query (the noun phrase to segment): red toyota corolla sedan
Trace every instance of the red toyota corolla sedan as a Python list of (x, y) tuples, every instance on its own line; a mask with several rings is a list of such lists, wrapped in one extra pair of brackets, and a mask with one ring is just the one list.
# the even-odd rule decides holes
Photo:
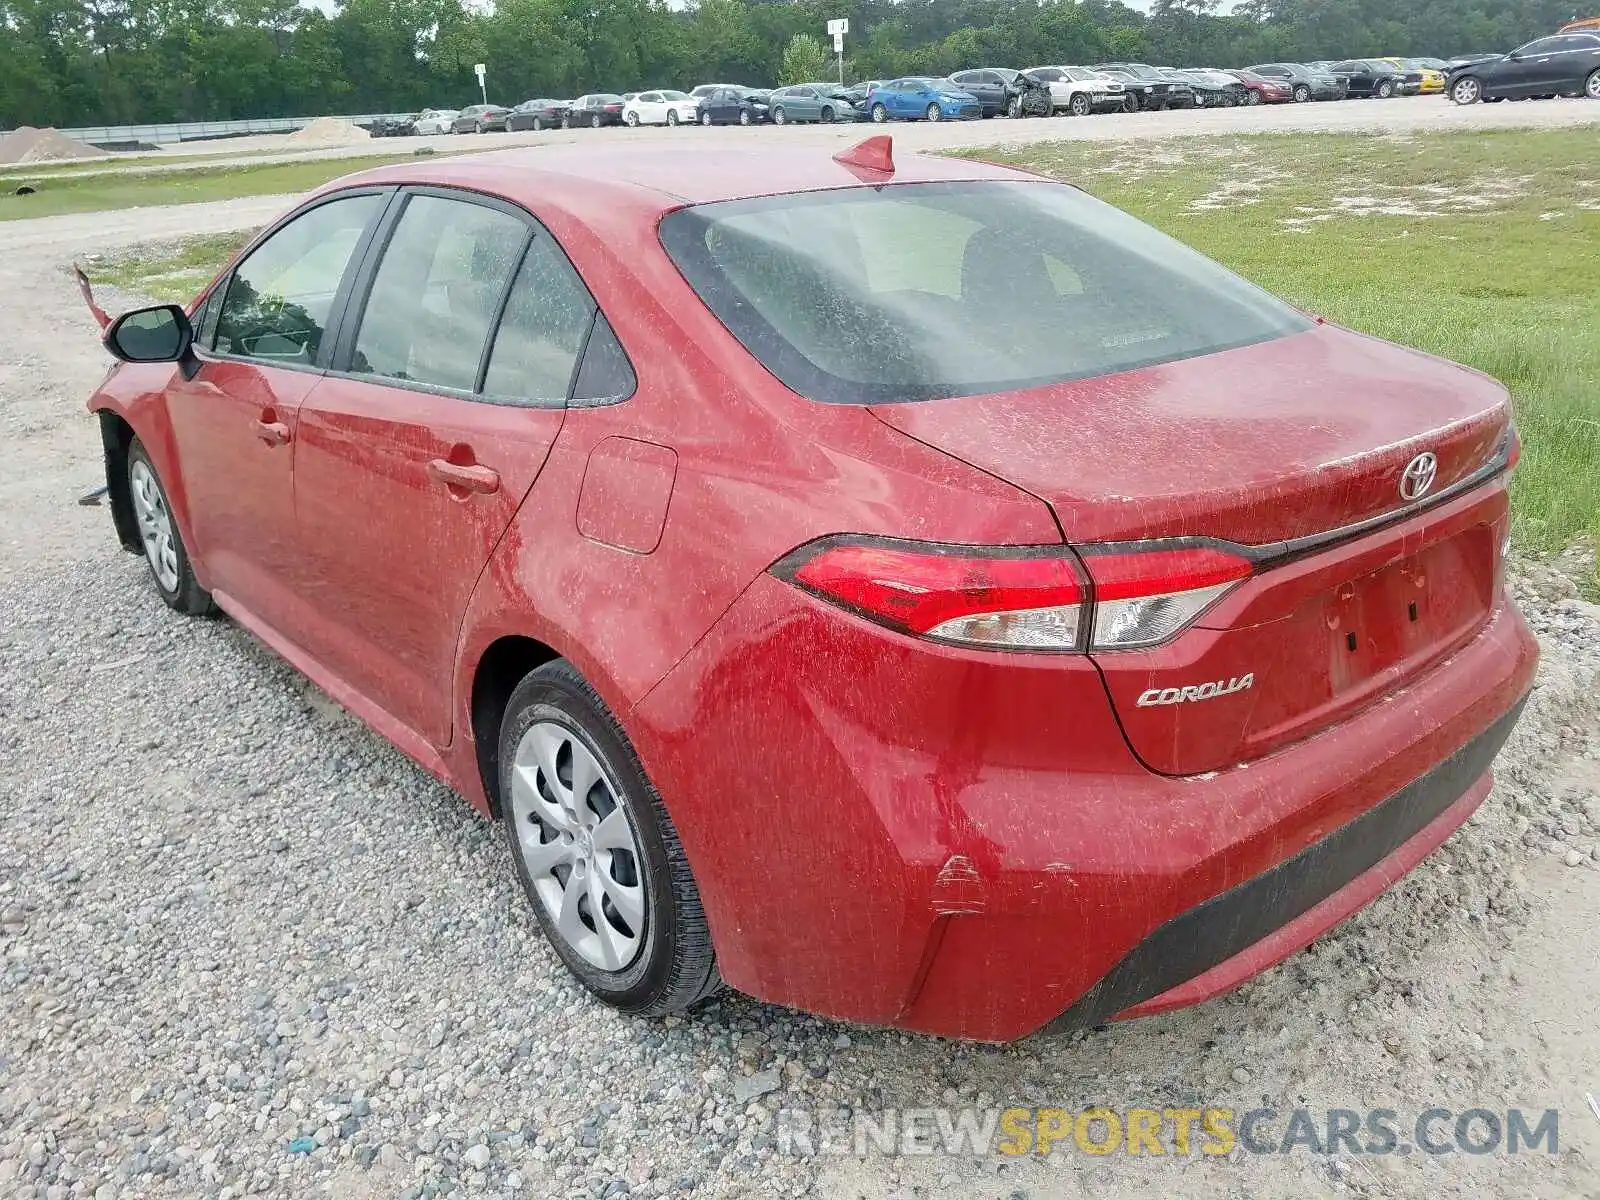
[(630, 1013), (682, 1010), (721, 986), (848, 1020), (995, 1041), (1159, 1011), (1214, 996), (1303, 946), (1407, 872), (1474, 811), (1532, 682), (1537, 647), (1502, 582), (1509, 472), (1519, 452), (1504, 388), (1479, 373), (1322, 323), (1076, 188), (969, 160), (893, 156), (881, 137), (836, 157), (775, 149), (545, 148), (387, 167), (331, 183), (259, 236), (192, 306), (128, 313), (106, 332), (119, 364), (96, 394), (115, 529), (178, 611), (224, 611), (505, 828), (518, 875), (557, 955), (596, 996)]

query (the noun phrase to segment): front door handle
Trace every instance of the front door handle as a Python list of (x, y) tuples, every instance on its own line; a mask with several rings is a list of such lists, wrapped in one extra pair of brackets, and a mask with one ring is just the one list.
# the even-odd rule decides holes
[(290, 432), (287, 425), (278, 421), (265, 421), (257, 419), (251, 422), (251, 428), (255, 435), (260, 438), (269, 446), (282, 446), (290, 441)]
[(500, 477), (492, 468), (478, 464), (462, 465), (438, 458), (428, 461), (427, 468), (430, 477), (452, 488), (460, 488), (477, 494), (491, 494), (499, 490)]

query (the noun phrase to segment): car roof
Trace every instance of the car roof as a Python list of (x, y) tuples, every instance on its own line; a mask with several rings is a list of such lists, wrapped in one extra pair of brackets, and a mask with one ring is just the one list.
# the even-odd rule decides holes
[[(680, 206), (794, 192), (864, 186), (862, 178), (822, 149), (800, 153), (786, 143), (707, 149), (687, 159), (676, 146), (628, 143), (608, 146), (582, 145), (517, 148), (436, 160), (420, 159), (383, 166), (335, 180), (324, 191), (357, 185), (414, 183), (461, 187), (527, 203), (533, 211), (551, 203), (589, 216), (604, 210), (606, 200), (664, 212)], [(898, 153), (892, 183), (1038, 179), (1029, 173), (974, 160), (912, 153)]]

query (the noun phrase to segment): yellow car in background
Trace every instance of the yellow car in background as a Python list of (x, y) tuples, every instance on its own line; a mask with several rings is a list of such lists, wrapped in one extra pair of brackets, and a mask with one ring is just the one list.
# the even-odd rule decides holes
[(1425, 64), (1421, 60), (1392, 57), (1387, 57), (1380, 60), (1393, 66), (1402, 73), (1402, 94), (1442, 94), (1445, 89), (1445, 75), (1444, 71)]

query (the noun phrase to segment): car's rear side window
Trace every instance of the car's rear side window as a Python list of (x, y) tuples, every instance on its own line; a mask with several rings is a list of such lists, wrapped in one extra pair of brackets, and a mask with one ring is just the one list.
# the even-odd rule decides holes
[(386, 248), (370, 292), (355, 341), (351, 371), (469, 392), (476, 388), (483, 351), (528, 235), (526, 223), (509, 213), (478, 204), (430, 195), (411, 196)]
[(483, 389), (487, 396), (509, 402), (535, 404), (561, 403), (568, 397), (595, 311), (595, 303), (581, 280), (549, 236), (541, 233), (532, 240), (521, 264), (492, 347)]
[(990, 393), (1123, 371), (1267, 340), (1311, 327), (1309, 321), (1292, 308), (1147, 225), (1074, 189), (1049, 183), (996, 181), (851, 188), (704, 205), (678, 210), (661, 223), (662, 243), (696, 291), (739, 341), (779, 379), (801, 394), (829, 403), (875, 403)]

